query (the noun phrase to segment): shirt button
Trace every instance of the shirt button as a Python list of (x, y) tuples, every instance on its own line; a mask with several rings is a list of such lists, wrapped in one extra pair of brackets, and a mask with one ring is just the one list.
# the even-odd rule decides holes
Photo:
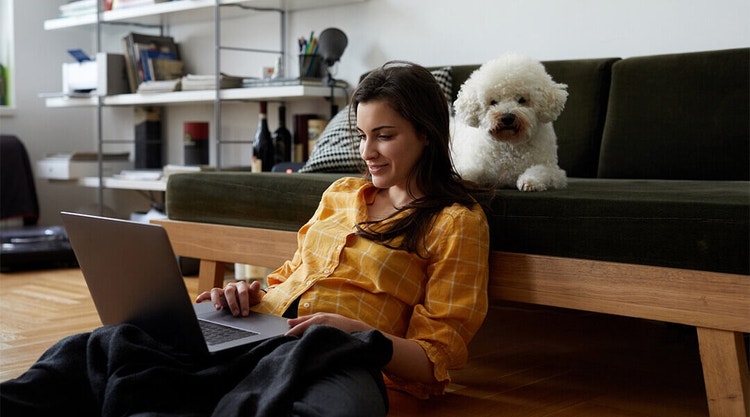
[(304, 303), (303, 306), (304, 308), (308, 308), (310, 307), (310, 303)]
[(324, 272), (326, 274), (327, 274), (331, 271), (328, 269), (324, 269), (323, 273)]
[(306, 285), (311, 285), (312, 283), (311, 279), (310, 281), (309, 279), (306, 283)]
[(338, 245), (337, 248), (337, 250), (341, 250), (342, 249), (342, 245)]

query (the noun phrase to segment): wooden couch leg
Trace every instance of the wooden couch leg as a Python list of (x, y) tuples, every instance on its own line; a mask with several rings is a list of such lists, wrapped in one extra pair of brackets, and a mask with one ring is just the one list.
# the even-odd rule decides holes
[(748, 363), (742, 333), (699, 327), (697, 331), (710, 417), (746, 417), (750, 415), (749, 380)]
[(225, 266), (223, 262), (214, 261), (201, 259), (200, 263), (199, 272), (198, 293), (209, 290), (215, 287), (223, 287), (224, 276), (225, 272)]

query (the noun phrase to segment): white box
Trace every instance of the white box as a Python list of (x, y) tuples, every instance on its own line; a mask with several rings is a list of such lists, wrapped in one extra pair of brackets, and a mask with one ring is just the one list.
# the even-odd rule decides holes
[(86, 62), (62, 63), (62, 89), (64, 93), (77, 92), (85, 92), (97, 89), (97, 78), (98, 70), (96, 61), (84, 61)]
[(129, 92), (127, 77), (125, 66), (124, 55), (120, 54), (104, 53), (96, 53), (96, 59), (92, 61), (69, 63), (62, 63), (62, 91), (66, 93), (78, 92), (95, 91), (97, 95), (103, 96), (127, 93)]
[[(60, 155), (47, 157), (37, 161), (36, 168), (36, 176), (40, 178), (60, 180), (73, 180), (85, 177), (93, 177), (98, 176), (98, 162), (95, 160), (75, 160), (72, 155)], [(109, 177), (118, 174), (123, 170), (132, 169), (132, 163), (126, 159), (122, 160), (105, 160), (103, 163), (103, 177)]]

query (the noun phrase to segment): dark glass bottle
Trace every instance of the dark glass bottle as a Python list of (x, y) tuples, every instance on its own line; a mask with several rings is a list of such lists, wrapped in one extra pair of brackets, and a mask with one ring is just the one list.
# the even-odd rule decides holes
[(278, 107), (279, 124), (278, 128), (274, 131), (273, 136), (275, 151), (275, 161), (276, 163), (292, 161), (292, 137), (291, 133), (286, 126), (286, 109), (283, 104)]
[(254, 167), (260, 166), (263, 171), (270, 171), (274, 164), (275, 154), (274, 145), (270, 131), (268, 127), (267, 116), (267, 102), (263, 101), (260, 103), (260, 107), (258, 127), (255, 136), (253, 146), (253, 153)]

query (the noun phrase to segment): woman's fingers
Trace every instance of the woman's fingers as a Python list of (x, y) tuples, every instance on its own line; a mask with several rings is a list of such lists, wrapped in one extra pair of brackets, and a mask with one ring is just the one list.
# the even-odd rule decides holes
[(259, 303), (262, 297), (260, 283), (254, 281), (249, 284), (243, 281), (228, 283), (224, 288), (214, 288), (209, 291), (205, 291), (196, 297), (196, 302), (201, 302), (211, 300), (214, 304), (218, 311), (226, 306), (234, 316), (245, 316), (249, 315), (250, 307)]

